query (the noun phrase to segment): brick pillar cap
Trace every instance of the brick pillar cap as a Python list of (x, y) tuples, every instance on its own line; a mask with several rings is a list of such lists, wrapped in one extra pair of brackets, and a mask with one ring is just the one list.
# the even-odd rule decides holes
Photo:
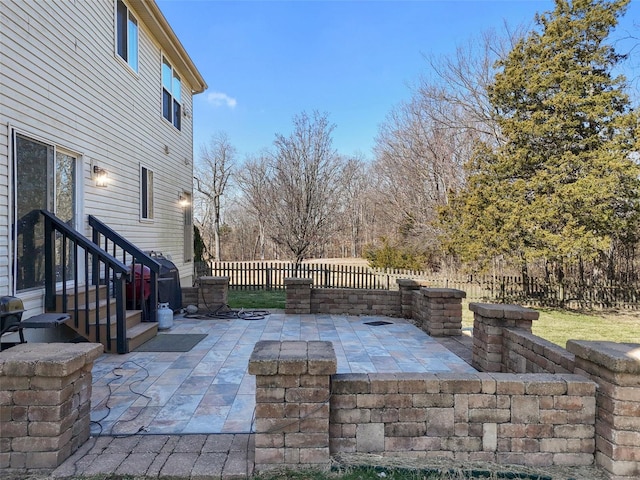
[(337, 359), (332, 342), (325, 341), (258, 341), (255, 346), (249, 361), (249, 373), (255, 375), (296, 374), (329, 375), (336, 373), (337, 369)]
[(444, 288), (428, 288), (424, 287), (420, 289), (423, 295), (424, 296), (430, 298), (466, 298), (466, 292), (461, 290)]
[(412, 287), (416, 289), (427, 286), (428, 282), (426, 280), (404, 279), (400, 278), (395, 280), (398, 286), (403, 287)]
[(310, 278), (285, 277), (284, 281), (286, 286), (287, 285), (311, 285), (314, 281)]
[(494, 304), (470, 303), (469, 308), (472, 312), (477, 313), (483, 317), (492, 318), (502, 318), (516, 320), (537, 320), (539, 317), (539, 312), (534, 310), (517, 305), (503, 304)]
[(619, 343), (608, 341), (598, 341), (568, 340), (566, 349), (577, 357), (588, 360), (605, 368), (611, 371), (621, 373), (640, 374), (640, 343)]
[(213, 284), (221, 284), (228, 283), (230, 279), (230, 277), (226, 276), (220, 276), (216, 277), (212, 276), (204, 276), (199, 278), (200, 283)]
[(48, 377), (64, 377), (76, 371), (93, 362), (103, 351), (103, 345), (92, 343), (80, 343), (76, 344), (66, 343), (26, 343), (17, 345), (0, 353), (0, 376), (31, 376), (36, 375)]

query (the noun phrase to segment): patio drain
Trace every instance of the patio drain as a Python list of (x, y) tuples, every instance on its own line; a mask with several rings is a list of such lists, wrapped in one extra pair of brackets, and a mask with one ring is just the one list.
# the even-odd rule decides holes
[(392, 324), (394, 322), (382, 321), (373, 321), (369, 322), (364, 322), (364, 324), (374, 326), (379, 326)]

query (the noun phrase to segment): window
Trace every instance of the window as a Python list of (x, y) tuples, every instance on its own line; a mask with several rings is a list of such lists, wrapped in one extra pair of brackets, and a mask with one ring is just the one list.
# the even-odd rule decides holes
[(136, 19), (131, 13), (125, 4), (121, 0), (117, 0), (116, 17), (116, 46), (118, 55), (129, 64), (134, 71), (138, 72), (138, 24)]
[(153, 219), (153, 172), (145, 167), (141, 167), (141, 190), (140, 188), (141, 196), (141, 218), (149, 220)]
[(181, 128), (181, 82), (180, 78), (166, 58), (163, 57), (162, 74), (162, 101), (163, 117), (174, 125), (179, 131)]

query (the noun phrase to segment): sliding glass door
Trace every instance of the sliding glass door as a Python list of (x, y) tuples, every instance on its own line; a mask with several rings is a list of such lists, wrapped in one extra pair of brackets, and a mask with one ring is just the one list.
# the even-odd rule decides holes
[[(54, 146), (16, 133), (14, 139), (14, 193), (15, 209), (14, 232), (14, 275), (16, 292), (44, 287), (44, 220), (40, 213), (41, 208), (49, 210), (71, 226), (75, 227), (76, 181), (76, 157), (71, 154), (59, 151)], [(63, 245), (56, 245), (56, 255), (61, 258)], [(71, 279), (75, 269), (68, 268), (67, 279)], [(68, 259), (71, 252), (66, 251)], [(56, 273), (61, 277), (62, 271)]]

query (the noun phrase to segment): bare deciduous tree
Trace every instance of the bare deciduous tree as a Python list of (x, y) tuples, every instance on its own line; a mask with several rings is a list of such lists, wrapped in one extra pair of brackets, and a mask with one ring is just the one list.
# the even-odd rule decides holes
[(489, 100), (488, 91), (496, 73), (496, 61), (505, 57), (525, 31), (523, 28), (510, 29), (505, 24), (503, 36), (492, 30), (485, 32), (477, 38), (470, 39), (466, 44), (457, 47), (455, 54), (441, 57), (426, 56), (430, 76), (422, 76), (414, 92), (413, 101), (421, 103), (423, 111), (429, 115), (432, 121), (441, 127), (457, 130), (463, 129), (469, 131), (472, 136), (477, 137), (490, 144), (500, 144), (502, 136), (496, 120), (496, 113)]
[(447, 128), (433, 121), (432, 111), (428, 110), (429, 105), (418, 101), (414, 101), (394, 111), (380, 131), (376, 144), (376, 158), (375, 167), (379, 181), (378, 185), (388, 206), (386, 210), (388, 222), (396, 225), (397, 231), (404, 237), (410, 236), (426, 238), (434, 236), (431, 225), (439, 206), (447, 204), (449, 192), (457, 190), (463, 184), (463, 165), (473, 149), (473, 141), (468, 136), (465, 130)]
[(236, 149), (231, 143), (226, 133), (220, 132), (211, 136), (209, 144), (201, 147), (199, 160), (196, 165), (195, 174), (196, 191), (204, 197), (201, 203), (203, 207), (201, 222), (213, 235), (215, 261), (221, 261), (220, 234), (221, 210), (221, 200), (229, 184), (231, 176), (236, 160)]
[(293, 257), (298, 265), (311, 250), (319, 245), (333, 232), (337, 225), (335, 215), (341, 186), (342, 164), (341, 159), (332, 146), (332, 133), (335, 125), (330, 124), (327, 115), (315, 112), (311, 116), (304, 112), (293, 118), (293, 132), (288, 136), (277, 134), (274, 143), (274, 151), (270, 158), (269, 173), (269, 182), (272, 195), (266, 196), (270, 206), (267, 215), (270, 235), (274, 242), (282, 246)]
[(380, 128), (375, 147), (375, 169), (382, 200), (386, 206), (382, 210), (390, 224), (395, 225), (396, 235), (406, 241), (413, 239), (417, 243), (434, 243), (437, 233), (432, 224), (439, 207), (449, 203), (449, 195), (463, 187), (465, 180), (464, 166), (470, 159), (478, 140), (495, 145), (501, 143), (501, 135), (496, 118), (496, 114), (489, 101), (489, 90), (495, 71), (495, 61), (507, 52), (519, 34), (508, 32), (503, 38), (492, 32), (457, 49), (454, 55), (427, 58), (430, 75), (422, 77), (414, 89), (411, 99), (395, 108)]
[(254, 258), (265, 259), (266, 230), (266, 223), (269, 206), (269, 202), (265, 200), (273, 194), (270, 184), (269, 171), (269, 157), (267, 153), (264, 153), (255, 157), (249, 157), (245, 162), (242, 169), (238, 175), (238, 184), (242, 191), (241, 202), (252, 218), (257, 228), (257, 235), (255, 241), (254, 254)]
[(348, 235), (348, 241), (350, 248), (350, 254), (353, 258), (362, 255), (363, 237), (363, 230), (366, 226), (366, 212), (368, 199), (367, 195), (370, 189), (370, 180), (367, 174), (367, 166), (363, 158), (359, 156), (346, 159), (342, 176), (343, 192), (342, 202), (343, 206), (342, 210), (344, 221), (344, 230), (343, 235)]

